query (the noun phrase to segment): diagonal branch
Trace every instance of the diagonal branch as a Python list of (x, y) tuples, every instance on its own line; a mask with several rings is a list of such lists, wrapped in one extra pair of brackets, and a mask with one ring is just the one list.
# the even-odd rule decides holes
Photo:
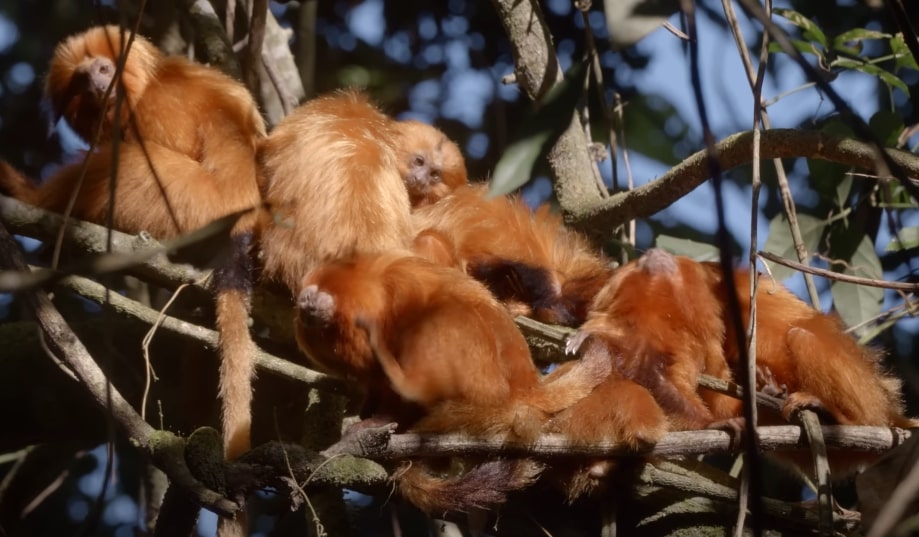
[[(43, 290), (33, 289), (22, 293), (23, 301), (35, 316), (51, 351), (69, 367), (100, 407), (110, 413), (115, 424), (138, 447), (150, 455), (156, 465), (165, 472), (172, 482), (184, 488), (202, 504), (219, 513), (230, 515), (238, 510), (238, 506), (215, 492), (206, 488), (192, 476), (184, 460), (184, 441), (172, 433), (156, 430), (142, 419), (139, 415), (114, 387), (108, 386), (108, 380), (86, 349), (57, 310)], [(0, 269), (20, 271), (29, 271), (18, 246), (4, 226), (0, 223)]]
[[(692, 155), (657, 179), (629, 192), (617, 194), (607, 199), (584, 205), (565, 207), (570, 222), (579, 229), (608, 236), (616, 226), (633, 219), (647, 217), (667, 207), (709, 179), (709, 167), (706, 151), (702, 150)], [(761, 131), (761, 159), (805, 157), (829, 161), (872, 170), (876, 161), (876, 153), (872, 144), (819, 132), (794, 129), (773, 129)], [(715, 145), (723, 171), (752, 162), (753, 131), (746, 131), (728, 136)], [(915, 181), (919, 176), (919, 157), (909, 152), (886, 148), (885, 153)]]

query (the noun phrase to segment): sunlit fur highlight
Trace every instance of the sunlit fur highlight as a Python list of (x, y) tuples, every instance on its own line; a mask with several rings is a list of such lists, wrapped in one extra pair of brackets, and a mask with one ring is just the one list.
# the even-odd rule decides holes
[[(610, 373), (610, 359), (604, 355), (580, 362), (554, 383), (542, 384), (530, 356), (528, 346), (509, 315), (482, 285), (455, 269), (438, 266), (420, 258), (386, 254), (365, 256), (319, 266), (304, 278), (298, 299), (297, 342), (316, 367), (356, 383), (367, 395), (362, 417), (398, 422), (400, 431), (441, 433), (457, 432), (486, 437), (499, 436), (513, 441), (534, 439), (551, 416), (579, 401)], [(531, 461), (506, 460), (504, 464), (486, 464), (450, 478), (432, 475), (419, 460), (398, 477), (400, 492), (420, 508), (432, 513), (482, 506), (502, 500), (505, 492), (528, 484), (536, 474)]]
[(300, 106), (277, 126), (259, 150), (260, 182), (267, 208), (261, 239), (265, 279), (280, 281), (295, 293), (303, 276), (320, 263), (349, 257), (358, 253), (375, 253), (408, 249), (412, 239), (409, 198), (397, 167), (393, 121), (374, 107), (359, 92), (347, 91), (320, 97)]
[(612, 272), (606, 260), (579, 234), (564, 227), (559, 216), (544, 205), (533, 212), (519, 197), (487, 197), (487, 184), (460, 186), (453, 193), (437, 202), (417, 209), (412, 216), (416, 234), (423, 237), (414, 250), (436, 262), (449, 263), (483, 281), (516, 314), (530, 315), (544, 322), (577, 326), (586, 318), (587, 308), (595, 293), (605, 284)]

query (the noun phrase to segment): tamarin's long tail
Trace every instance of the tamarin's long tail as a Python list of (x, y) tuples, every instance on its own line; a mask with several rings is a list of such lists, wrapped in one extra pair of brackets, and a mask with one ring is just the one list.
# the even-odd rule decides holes
[(233, 234), (231, 256), (224, 265), (214, 271), (214, 289), (216, 297), (216, 315), (221, 359), (219, 374), (219, 392), (222, 404), (222, 426), (225, 455), (228, 460), (232, 460), (250, 449), (252, 385), (256, 347), (249, 332), (248, 321), (252, 288), (252, 261), (250, 253), (253, 235), (250, 231)]
[[(582, 359), (566, 369), (565, 373), (554, 376), (500, 408), (482, 406), (461, 401), (441, 403), (410, 429), (417, 433), (432, 433), (456, 430), (487, 437), (503, 435), (509, 439), (524, 441), (536, 439), (551, 416), (577, 403), (610, 375), (613, 363), (605, 345), (589, 343), (583, 346)], [(490, 507), (504, 502), (508, 493), (528, 486), (534, 482), (544, 467), (533, 459), (521, 458), (480, 461), (453, 457), (445, 461), (410, 461), (392, 477), (402, 495), (417, 507), (430, 514)], [(404, 395), (411, 393), (411, 387), (406, 381), (399, 362), (383, 342), (379, 328), (373, 323), (359, 321), (360, 325), (367, 330), (371, 347), (384, 372), (395, 389)]]
[[(251, 448), (251, 419), (252, 385), (254, 377), (254, 358), (257, 350), (249, 332), (248, 321), (253, 283), (251, 250), (253, 239), (252, 231), (236, 231), (231, 236), (231, 254), (224, 264), (214, 271), (213, 282), (220, 357), (219, 380), (219, 394), (221, 402), (221, 420), (225, 458), (232, 461)], [(218, 522), (217, 536), (222, 537), (246, 537), (248, 533), (246, 512), (243, 508), (233, 519), (221, 518)]]
[(508, 493), (528, 486), (535, 481), (542, 469), (542, 465), (530, 459), (500, 459), (476, 463), (471, 469), (457, 468), (456, 464), (464, 462), (454, 458), (450, 460), (451, 469), (459, 474), (448, 478), (442, 473), (435, 474), (428, 463), (413, 461), (407, 462), (405, 467), (394, 474), (393, 478), (397, 484), (400, 494), (421, 510), (432, 515), (455, 511), (466, 512), (474, 508), (488, 508), (505, 502)]

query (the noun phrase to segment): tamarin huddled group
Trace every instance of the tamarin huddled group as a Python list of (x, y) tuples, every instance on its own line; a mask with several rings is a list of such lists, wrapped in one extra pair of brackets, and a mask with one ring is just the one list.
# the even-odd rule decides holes
[[(618, 269), (546, 206), (533, 210), (514, 196), (489, 197), (486, 186), (469, 183), (461, 149), (438, 129), (417, 121), (395, 121), (356, 90), (338, 91), (307, 101), (268, 132), (252, 97), (240, 83), (212, 68), (160, 53), (151, 42), (112, 26), (102, 26), (67, 39), (56, 48), (44, 89), (54, 112), (93, 145), (80, 162), (65, 165), (41, 185), (3, 163), (0, 167), (0, 191), (35, 205), (98, 223), (111, 222), (119, 230), (168, 238), (199, 228), (222, 216), (249, 209), (231, 231), (236, 256), (215, 271), (214, 284), (221, 352), (220, 387), (225, 453), (231, 460), (249, 449), (254, 345), (248, 328), (249, 296), (255, 283), (275, 284), (288, 291), (297, 344), (312, 365), (351, 383), (365, 396), (360, 416), (370, 423), (396, 422), (399, 432), (463, 433), (529, 443), (544, 433), (563, 434), (573, 445), (615, 440), (637, 448), (657, 441), (668, 431), (742, 424), (739, 400), (696, 387), (700, 373), (731, 380), (741, 364), (726, 306), (729, 291), (737, 293), (747, 322), (747, 271), (737, 270), (738, 289), (725, 289), (721, 268), (654, 249)], [(757, 362), (772, 389), (779, 387), (788, 393), (781, 415), (764, 415), (764, 423), (787, 421), (801, 408), (817, 409), (835, 423), (909, 427), (917, 424), (904, 416), (899, 383), (881, 369), (878, 354), (857, 344), (834, 317), (815, 311), (778, 285), (757, 294)], [(406, 498), (429, 513), (491, 506), (534, 480), (545, 461), (510, 459), (473, 461), (463, 473), (445, 474), (438, 461), (417, 460), (397, 473), (397, 487)], [(582, 356), (542, 378), (512, 317), (516, 314), (579, 329), (567, 346)], [(612, 462), (594, 459), (575, 466), (561, 482), (570, 501), (601, 487)], [(224, 521), (221, 535), (242, 534), (237, 522)]]

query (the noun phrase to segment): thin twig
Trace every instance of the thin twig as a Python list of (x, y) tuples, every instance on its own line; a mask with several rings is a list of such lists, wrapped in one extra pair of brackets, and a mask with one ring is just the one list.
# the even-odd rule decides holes
[(876, 279), (853, 276), (845, 274), (817, 268), (804, 265), (769, 252), (760, 251), (756, 254), (762, 258), (796, 270), (820, 276), (837, 281), (880, 288), (914, 292), (919, 291), (919, 284), (910, 283), (892, 282)]

